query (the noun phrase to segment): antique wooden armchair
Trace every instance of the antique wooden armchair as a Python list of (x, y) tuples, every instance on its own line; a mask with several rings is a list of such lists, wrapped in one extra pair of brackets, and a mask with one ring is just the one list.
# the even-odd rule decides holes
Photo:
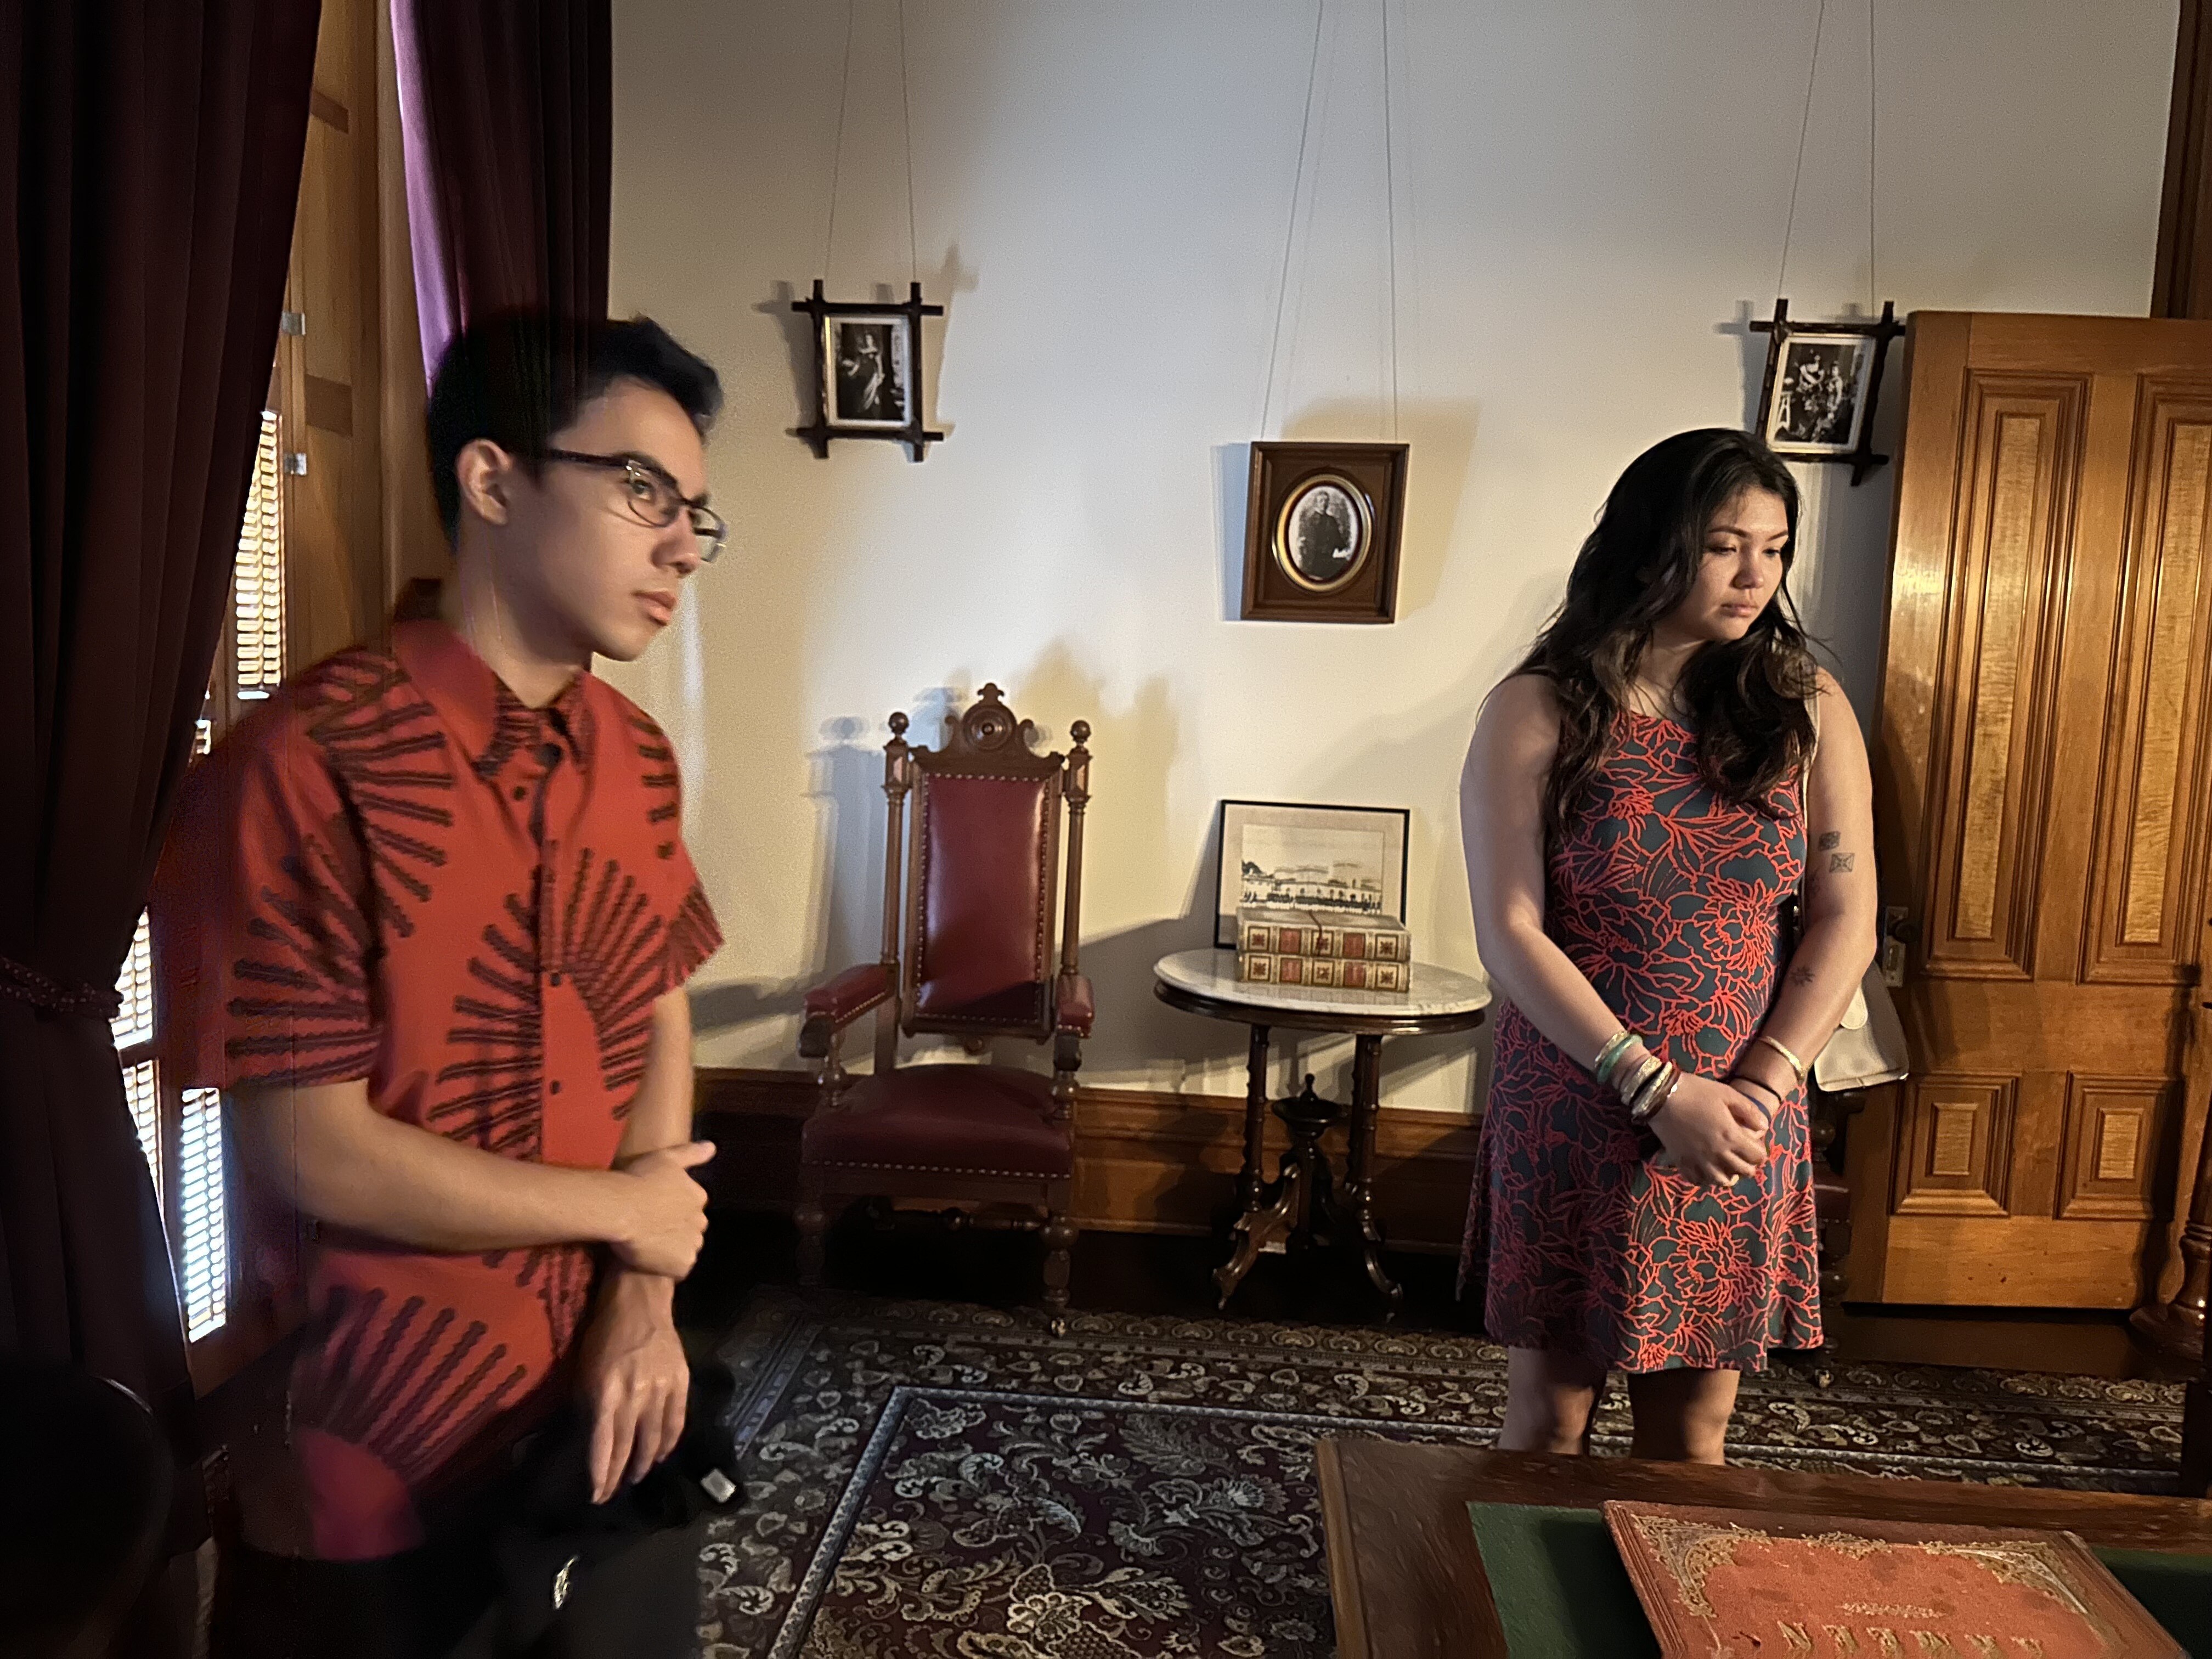
[[(938, 751), (906, 743), (907, 715), (892, 714), (884, 786), (889, 801), (882, 960), (848, 970), (806, 994), (799, 1051), (817, 1066), (817, 1102), (802, 1132), (799, 1211), (801, 1284), (818, 1284), (825, 1232), (835, 1201), (862, 1197), (925, 1200), (975, 1208), (975, 1224), (1041, 1231), (1045, 1249), (1043, 1302), (1056, 1326), (1065, 1316), (1074, 1230), (1067, 1219), (1073, 1164), (1069, 1113), (1081, 1043), (1093, 1024), (1092, 988), (1078, 967), (1083, 831), (1089, 793), (1088, 723), (1074, 722), (1071, 752), (1034, 753), (1031, 727), (1006, 709), (996, 685), (986, 684)], [(994, 1065), (896, 1065), (899, 1032), (952, 1034), (974, 1054), (996, 1036), (1053, 1042), (1053, 1074)], [(876, 1016), (873, 1073), (854, 1077), (840, 1063), (841, 1038), (848, 1025), (872, 1011)], [(1066, 818), (1066, 866), (1061, 947), (1054, 970), (1054, 908), (1063, 805)], [(902, 828), (909, 792), (913, 796), (910, 835)]]

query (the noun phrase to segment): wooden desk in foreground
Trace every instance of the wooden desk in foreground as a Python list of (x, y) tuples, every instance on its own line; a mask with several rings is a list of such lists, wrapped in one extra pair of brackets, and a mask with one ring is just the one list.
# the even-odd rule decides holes
[(1504, 1659), (1508, 1650), (1467, 1506), (1472, 1502), (1595, 1510), (1611, 1499), (2075, 1531), (2094, 1547), (2212, 1554), (2212, 1501), (1846, 1475), (1496, 1452), (1455, 1445), (1414, 1444), (1362, 1437), (1324, 1437), (1315, 1449), (1340, 1659)]

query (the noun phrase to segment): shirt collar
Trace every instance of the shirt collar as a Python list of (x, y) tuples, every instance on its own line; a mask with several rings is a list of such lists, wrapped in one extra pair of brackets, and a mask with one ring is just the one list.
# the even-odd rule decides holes
[(580, 765), (590, 767), (593, 726), (585, 685), (592, 678), (587, 671), (578, 673), (553, 702), (539, 710), (527, 708), (456, 632), (441, 620), (399, 621), (392, 629), (392, 650), (405, 674), (426, 696), (458, 741), (474, 773), (485, 781), (492, 781), (514, 756), (539, 740), (547, 723), (568, 738)]

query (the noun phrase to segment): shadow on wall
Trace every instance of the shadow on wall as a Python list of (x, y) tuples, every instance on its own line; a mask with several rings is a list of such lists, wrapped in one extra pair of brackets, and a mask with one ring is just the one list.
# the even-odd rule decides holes
[[(1166, 781), (1178, 748), (1178, 729), (1164, 676), (1146, 680), (1123, 707), (1109, 707), (1103, 685), (1063, 642), (1054, 642), (1030, 668), (1006, 678), (1008, 705), (1033, 723), (1039, 750), (1064, 747), (1075, 719), (1091, 721), (1093, 795), (1085, 855), (1085, 891), (1095, 890), (1102, 866), (1152, 868), (1180, 862), (1190, 872), (1180, 914), (1101, 935), (1085, 926), (1079, 958), (1097, 997), (1097, 1036), (1085, 1046), (1085, 1083), (1174, 1091), (1239, 1094), (1249, 1037), (1244, 1025), (1189, 1014), (1163, 1005), (1153, 994), (1154, 963), (1169, 953), (1212, 944), (1220, 828), (1217, 811), (1196, 847), (1170, 848), (1167, 836)], [(796, 1022), (806, 988), (852, 965), (879, 959), (888, 808), (882, 788), (888, 721), (843, 715), (824, 722), (813, 760), (819, 858), (826, 884), (817, 898), (817, 970), (795, 981), (708, 987), (692, 997), (695, 1024), (702, 1034), (773, 1018), (792, 1021), (788, 1064), (796, 1066)], [(1384, 1047), (1385, 1092), (1464, 1061), (1474, 1048), (1469, 1110), (1479, 1106), (1489, 1067), (1487, 1030), (1475, 1037), (1395, 1038)], [(1279, 1032), (1270, 1089), (1279, 1097), (1312, 1072), (1324, 1091), (1348, 1097), (1352, 1042), (1344, 1037)], [(969, 705), (977, 679), (963, 669), (910, 699), (908, 742), (939, 747), (950, 721)], [(1048, 1048), (1017, 1040), (994, 1045), (991, 1062), (1042, 1071), (1049, 1065)], [(901, 1061), (964, 1060), (957, 1042), (927, 1036), (902, 1042)], [(855, 1042), (845, 1059), (857, 1073), (869, 1068), (867, 1044)]]

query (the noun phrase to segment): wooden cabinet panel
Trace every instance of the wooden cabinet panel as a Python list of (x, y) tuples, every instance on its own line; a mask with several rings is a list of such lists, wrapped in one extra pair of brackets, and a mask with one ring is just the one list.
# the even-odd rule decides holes
[(1898, 1162), (1895, 1213), (2001, 1216), (2008, 1213), (2008, 1155), (2018, 1096), (2018, 1079), (1935, 1075), (1914, 1080), (1905, 1094), (1903, 1152)]
[(2212, 383), (2151, 382), (2142, 390), (2130, 466), (2138, 483), (2130, 522), (2121, 633), (2095, 854), (2091, 925), (2082, 974), (2087, 981), (2181, 983), (2193, 979), (2203, 898), (2203, 816), (2187, 810), (2203, 793), (2208, 668), (2212, 668), (2212, 573), (2206, 568), (2207, 512), (2212, 506)]
[(2069, 1078), (2063, 1176), (2057, 1212), (2061, 1218), (2151, 1220), (2158, 1214), (2160, 1195), (2153, 1186), (2176, 1088), (2165, 1079), (2096, 1078)]
[(2086, 380), (1997, 374), (1969, 376), (1964, 528), (1954, 577), (1954, 630), (1944, 686), (1954, 718), (1940, 761), (1945, 836), (1939, 845), (1928, 971), (1959, 977), (2031, 977), (2052, 732), (2056, 714), (2055, 672), (2067, 542), (2064, 509), (2073, 494), (2087, 386)]

